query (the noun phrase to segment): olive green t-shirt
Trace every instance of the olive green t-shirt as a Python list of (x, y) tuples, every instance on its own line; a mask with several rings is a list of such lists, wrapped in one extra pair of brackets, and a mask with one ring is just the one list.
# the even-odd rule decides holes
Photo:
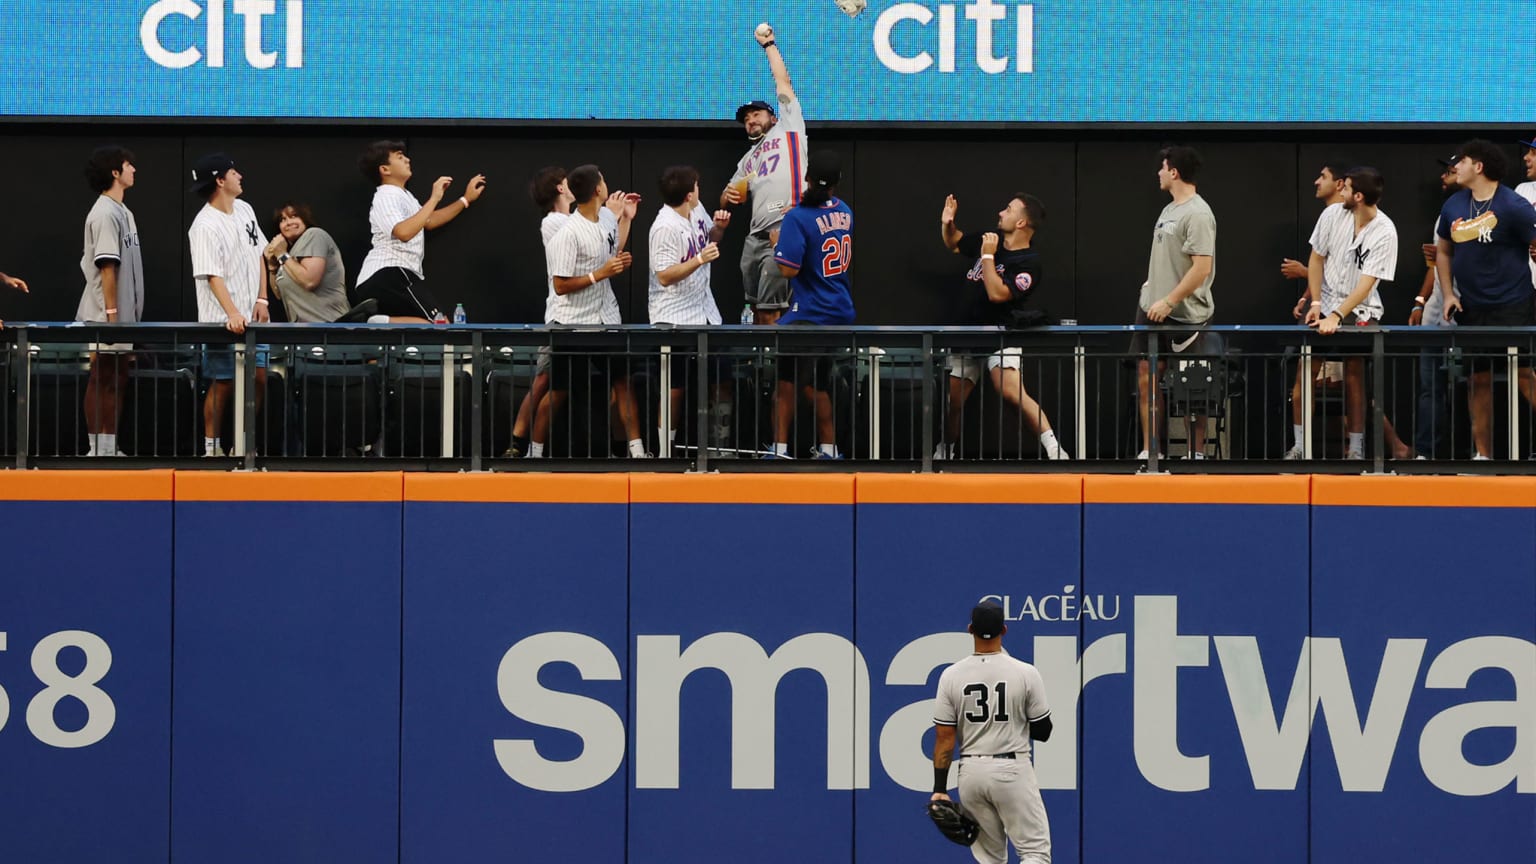
[(1178, 322), (1196, 324), (1209, 320), (1215, 311), (1211, 288), (1215, 277), (1214, 257), (1216, 240), (1216, 220), (1209, 206), (1201, 196), (1197, 194), (1183, 203), (1169, 203), (1159, 216), (1155, 226), (1149, 259), (1148, 277), (1140, 296), (1140, 308), (1145, 312), (1156, 302), (1171, 293), (1192, 267), (1194, 256), (1210, 256), (1214, 259), (1211, 272), (1195, 291), (1174, 307), (1169, 317)]

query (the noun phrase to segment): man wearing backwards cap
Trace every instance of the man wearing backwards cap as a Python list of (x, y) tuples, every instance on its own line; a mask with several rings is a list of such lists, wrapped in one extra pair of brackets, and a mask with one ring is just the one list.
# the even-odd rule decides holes
[[(193, 165), (191, 192), (207, 202), (194, 219), (188, 233), (197, 297), (199, 322), (223, 324), (231, 333), (243, 333), (248, 323), (269, 321), (267, 271), (260, 261), (267, 242), (252, 208), (239, 198), (243, 193), (243, 178), (232, 159), (221, 152), (204, 156)], [(218, 445), (224, 409), (233, 391), (234, 357), (231, 346), (218, 346), (205, 349), (202, 374), (212, 381), (204, 404), (205, 456), (223, 455)], [(268, 345), (257, 345), (255, 398), (258, 412), (264, 393)]]
[(752, 213), (741, 262), (745, 300), (753, 307), (756, 324), (774, 324), (789, 304), (789, 285), (773, 264), (773, 251), (784, 211), (799, 204), (807, 150), (805, 120), (771, 26), (762, 23), (754, 35), (767, 56), (776, 87), (778, 111), (765, 101), (755, 100), (737, 108), (735, 121), (742, 124), (754, 146), (739, 162), (735, 173), (720, 197), (720, 207), (739, 204), (751, 197)]
[(1007, 864), (1007, 842), (1011, 840), (1021, 864), (1050, 864), (1050, 839), (1048, 819), (1030, 757), (1030, 739), (1048, 741), (1052, 728), (1043, 681), (1035, 666), (1010, 657), (1000, 643), (1007, 630), (1002, 607), (988, 598), (973, 608), (969, 630), (974, 640), (974, 653), (947, 668), (940, 676), (935, 706), (934, 786), (930, 801), (948, 800), (948, 774), (957, 740), (960, 751), (958, 782), (961, 800), (981, 827), (971, 853), (981, 864)]

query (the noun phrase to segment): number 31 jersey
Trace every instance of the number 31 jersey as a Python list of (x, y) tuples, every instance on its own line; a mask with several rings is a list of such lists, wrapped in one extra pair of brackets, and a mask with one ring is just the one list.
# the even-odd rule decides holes
[(1042, 720), (1050, 714), (1041, 675), (1035, 666), (1013, 658), (1004, 651), (991, 654), (973, 654), (947, 668), (940, 677), (934, 711), (935, 724), (956, 726), (962, 756), (1014, 753), (1027, 757), (1030, 747), (1028, 731), (1029, 722)]

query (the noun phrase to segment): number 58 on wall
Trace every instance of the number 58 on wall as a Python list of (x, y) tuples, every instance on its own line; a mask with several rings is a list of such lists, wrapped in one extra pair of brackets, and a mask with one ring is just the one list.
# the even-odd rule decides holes
[[(31, 654), (31, 667), (36, 679), (45, 686), (28, 703), (25, 714), (26, 725), (39, 742), (54, 747), (68, 749), (87, 747), (100, 742), (112, 731), (116, 717), (115, 704), (107, 694), (96, 686), (106, 675), (112, 664), (112, 650), (101, 637), (87, 631), (67, 630), (49, 634), (36, 644)], [(68, 697), (77, 700), (85, 707), (87, 719), (81, 729), (70, 731), (60, 728), (55, 719), (55, 708)], [(84, 668), (77, 675), (69, 675), (59, 667), (60, 652), (71, 647), (79, 649), (85, 656)], [(4, 731), (10, 718), (11, 704), (8, 694), (0, 681), (0, 732)], [(0, 652), (6, 652), (9, 646), (7, 633), (0, 630)]]

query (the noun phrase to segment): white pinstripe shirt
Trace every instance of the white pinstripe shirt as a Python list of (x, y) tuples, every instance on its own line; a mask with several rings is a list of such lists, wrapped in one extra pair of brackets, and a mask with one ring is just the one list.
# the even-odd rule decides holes
[[(1516, 193), (1536, 206), (1536, 181), (1529, 181), (1519, 184), (1515, 189)], [(1529, 262), (1532, 273), (1533, 287), (1536, 287), (1536, 259)]]
[[(1318, 219), (1309, 243), (1314, 251), (1325, 257), (1321, 290), (1321, 314), (1325, 316), (1337, 310), (1343, 302), (1355, 289), (1362, 275), (1374, 276), (1381, 281), (1390, 281), (1394, 278), (1398, 243), (1395, 225), (1385, 213), (1378, 209), (1376, 217), (1357, 233), (1354, 215), (1341, 204), (1329, 205)], [(1361, 317), (1379, 320), (1384, 312), (1377, 282), (1369, 294), (1355, 309)]]
[(360, 285), (382, 268), (397, 267), (405, 269), (424, 279), (425, 228), (409, 241), (399, 241), (392, 235), (395, 226), (418, 213), (423, 205), (404, 188), (382, 183), (376, 189), (369, 212), (369, 219), (373, 245), (363, 262), (356, 281)]
[(705, 264), (683, 279), (668, 286), (662, 286), (658, 276), (660, 272), (697, 256), (708, 242), (714, 222), (704, 207), (696, 204), (689, 217), (685, 218), (670, 207), (662, 207), (649, 233), (649, 256), (651, 265), (648, 308), (650, 322), (683, 325), (718, 325), (723, 322), (710, 285), (711, 264)]
[(618, 250), (618, 219), (605, 207), (601, 207), (597, 223), (578, 213), (572, 214), (546, 246), (547, 271), (551, 288), (546, 310), (546, 323), (619, 325), (622, 321), (619, 308), (609, 280), (599, 280), (595, 284), (564, 295), (556, 295), (553, 290), (553, 277), (559, 276), (565, 278), (584, 277), (603, 266)]
[(554, 323), (552, 316), (556, 307), (557, 296), (553, 288), (553, 282), (548, 272), (548, 248), (551, 241), (570, 217), (570, 213), (561, 213), (552, 211), (547, 213), (541, 222), (541, 232), (542, 244), (546, 253), (546, 287), (547, 291), (545, 313), (545, 323)]
[(267, 242), (252, 208), (242, 200), (234, 200), (232, 213), (227, 214), (207, 204), (198, 212), (188, 232), (198, 307), (198, 322), (223, 323), (228, 320), (227, 314), (212, 292), (208, 277), (216, 276), (223, 279), (236, 309), (249, 319), (253, 315), (255, 303), (260, 291), (262, 273), (261, 254)]

